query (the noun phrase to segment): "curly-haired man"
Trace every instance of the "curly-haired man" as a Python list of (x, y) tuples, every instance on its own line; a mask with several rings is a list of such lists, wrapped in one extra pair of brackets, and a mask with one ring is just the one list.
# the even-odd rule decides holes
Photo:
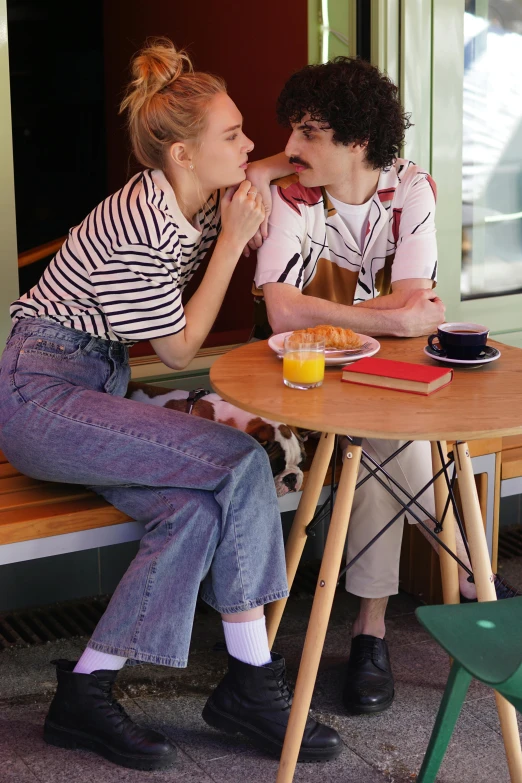
[[(259, 250), (255, 281), (264, 296), (271, 328), (278, 333), (325, 323), (343, 326), (367, 335), (417, 336), (431, 333), (444, 318), (444, 305), (433, 291), (438, 267), (434, 219), (436, 188), (428, 172), (412, 162), (398, 157), (410, 121), (399, 101), (398, 90), (386, 75), (363, 60), (339, 57), (329, 63), (307, 66), (289, 78), (277, 102), (278, 121), (292, 130), (285, 152), (295, 172), (272, 186), (272, 205), (267, 238)], [(396, 522), (347, 572), (346, 589), (361, 598), (359, 614), (352, 628), (352, 643), (343, 698), (347, 709), (352, 713), (379, 712), (392, 704), (394, 685), (386, 642), (384, 618), (388, 597), (398, 591), (398, 568), (403, 521)], [(374, 479), (361, 486), (355, 494), (348, 539), (348, 561), (398, 512), (399, 505)], [(388, 471), (415, 495), (432, 477), (429, 443), (414, 442), (386, 466)], [(362, 447), (381, 463), (400, 446), (396, 441), (365, 440)], [(472, 599), (473, 587), (460, 572), (461, 591)], [(419, 500), (433, 513), (433, 495), (427, 491)], [(466, 562), (465, 550), (459, 540), (459, 555)]]

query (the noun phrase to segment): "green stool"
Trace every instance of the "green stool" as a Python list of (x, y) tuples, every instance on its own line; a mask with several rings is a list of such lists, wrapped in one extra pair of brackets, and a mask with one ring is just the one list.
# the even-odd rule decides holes
[(453, 658), (453, 663), (428, 747), (416, 783), (431, 783), (435, 779), (449, 742), (472, 678), (488, 685), (505, 697), (518, 711), (522, 713), (522, 596), (507, 600), (475, 603), (460, 605), (425, 606), (416, 609), (417, 617), (433, 637)]

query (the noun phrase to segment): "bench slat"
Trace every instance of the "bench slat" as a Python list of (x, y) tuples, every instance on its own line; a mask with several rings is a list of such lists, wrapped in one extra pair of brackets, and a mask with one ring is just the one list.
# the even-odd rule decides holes
[(522, 447), (514, 449), (511, 449), (503, 453), (501, 467), (501, 479), (504, 480), (522, 476)]
[(34, 487), (6, 493), (0, 495), (0, 514), (4, 514), (20, 508), (50, 504), (67, 500), (72, 500), (89, 497), (96, 497), (94, 493), (79, 485), (67, 484), (41, 483), (41, 485)]
[(0, 513), (0, 545), (42, 538), (101, 527), (130, 521), (129, 517), (109, 504), (99, 496), (93, 494), (88, 497), (76, 500), (44, 504), (40, 506), (31, 505)]
[(507, 436), (502, 439), (502, 447), (503, 451), (505, 450), (509, 450), (518, 448), (522, 448), (522, 435), (517, 435), (513, 436)]
[[(2, 479), (0, 481), (0, 495), (5, 493), (17, 491), (34, 487), (44, 484), (42, 481), (25, 476), (26, 475), (19, 474), (19, 475)], [(2, 505), (2, 501), (0, 499), (0, 506)]]
[(6, 461), (5, 463), (0, 463), (0, 480), (4, 478), (21, 475), (10, 463)]

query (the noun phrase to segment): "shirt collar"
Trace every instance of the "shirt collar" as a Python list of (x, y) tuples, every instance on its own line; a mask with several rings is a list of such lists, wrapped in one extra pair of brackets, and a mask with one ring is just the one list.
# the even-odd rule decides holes
[[(201, 236), (201, 230), (190, 223), (181, 211), (172, 187), (161, 170), (152, 170), (151, 176), (155, 186), (163, 192), (166, 204), (166, 210), (181, 231), (191, 241), (196, 242)], [(196, 219), (199, 227), (199, 218)]]

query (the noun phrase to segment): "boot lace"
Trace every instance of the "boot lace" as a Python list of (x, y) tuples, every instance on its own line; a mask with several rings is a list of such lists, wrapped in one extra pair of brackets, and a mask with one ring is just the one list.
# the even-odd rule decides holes
[(281, 673), (280, 675), (276, 675), (276, 684), (272, 691), (277, 692), (277, 696), (274, 697), (274, 701), (284, 701), (284, 705), (279, 708), (284, 711), (291, 706), (293, 698), (293, 690), (289, 685), (286, 679), (285, 673)]
[(363, 638), (358, 640), (356, 650), (352, 650), (350, 657), (350, 664), (360, 664), (372, 658), (374, 650), (375, 643), (373, 639)]
[(112, 693), (112, 683), (107, 681), (99, 680), (99, 686), (103, 693), (108, 704), (121, 715), (121, 725), (129, 721), (132, 722), (130, 716), (126, 712), (124, 708), (115, 698)]

